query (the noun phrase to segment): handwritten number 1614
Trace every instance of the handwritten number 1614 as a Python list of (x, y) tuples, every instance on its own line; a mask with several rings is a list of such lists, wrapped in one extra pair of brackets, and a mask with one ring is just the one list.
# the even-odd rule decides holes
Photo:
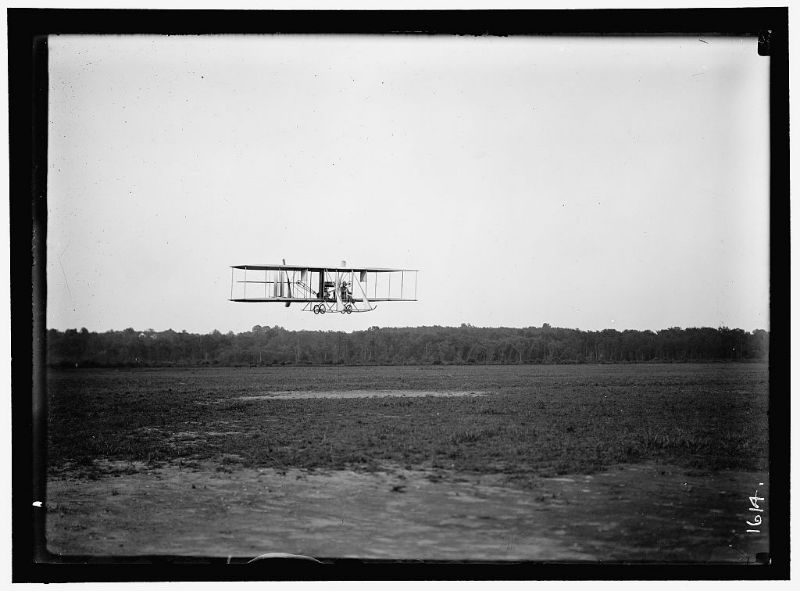
[[(761, 513), (765, 510), (757, 504), (766, 498), (757, 496), (758, 494), (758, 490), (756, 490), (755, 495), (748, 498), (752, 506), (748, 510), (757, 513), (752, 517), (753, 521), (746, 521), (747, 525), (752, 527), (756, 527), (762, 525), (762, 517)], [(760, 529), (747, 529), (747, 533), (760, 533)]]

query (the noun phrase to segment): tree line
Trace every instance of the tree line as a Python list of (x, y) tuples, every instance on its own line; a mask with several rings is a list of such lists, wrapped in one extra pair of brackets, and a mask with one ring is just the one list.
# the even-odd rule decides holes
[(372, 328), (350, 333), (327, 331), (290, 331), (281, 327), (255, 326), (248, 332), (223, 334), (216, 330), (205, 335), (182, 332), (125, 329), (121, 331), (91, 332), (85, 329), (47, 330), (47, 363), (53, 367), (152, 367), (220, 365), (224, 366), (315, 365), (335, 364), (362, 365), (590, 363), (754, 361), (766, 361), (768, 357), (769, 333), (759, 329), (752, 332), (728, 328), (670, 328), (658, 331), (616, 330), (586, 331), (548, 326), (521, 328), (485, 328), (463, 324), (459, 327), (432, 326), (404, 328)]

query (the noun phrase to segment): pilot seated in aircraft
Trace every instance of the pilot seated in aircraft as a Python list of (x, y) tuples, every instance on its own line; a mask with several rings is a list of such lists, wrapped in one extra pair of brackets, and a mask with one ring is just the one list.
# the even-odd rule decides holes
[(342, 301), (347, 302), (352, 302), (352, 291), (348, 287), (348, 282), (342, 282), (341, 287), (341, 297)]

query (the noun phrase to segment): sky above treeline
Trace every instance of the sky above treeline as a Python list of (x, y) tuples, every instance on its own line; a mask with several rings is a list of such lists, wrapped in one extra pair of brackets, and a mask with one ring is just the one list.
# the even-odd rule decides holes
[[(241, 332), (257, 324), (297, 329), (359, 330), (372, 326), (461, 325), (519, 327), (549, 325), (587, 330), (712, 326), (769, 329), (768, 59), (757, 55), (755, 38), (621, 38), (390, 36), (56, 36), (49, 39), (49, 85), (47, 319), (48, 328), (133, 329)], [(317, 266), (350, 265), (419, 269), (417, 302), (385, 303), (369, 314), (315, 316), (292, 305), (230, 303), (231, 265), (281, 263)]]

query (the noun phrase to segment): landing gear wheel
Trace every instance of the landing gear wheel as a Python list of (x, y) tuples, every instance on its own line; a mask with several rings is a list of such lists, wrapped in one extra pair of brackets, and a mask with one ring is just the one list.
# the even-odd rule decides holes
[(345, 311), (348, 315), (349, 314), (351, 313), (353, 308), (352, 304), (347, 304), (345, 307)]
[(320, 313), (320, 307), (317, 303), (317, 305), (314, 305), (312, 309), (315, 315)]
[(320, 305), (319, 308), (319, 313), (321, 314), (325, 314), (326, 312), (326, 308), (324, 305)]

